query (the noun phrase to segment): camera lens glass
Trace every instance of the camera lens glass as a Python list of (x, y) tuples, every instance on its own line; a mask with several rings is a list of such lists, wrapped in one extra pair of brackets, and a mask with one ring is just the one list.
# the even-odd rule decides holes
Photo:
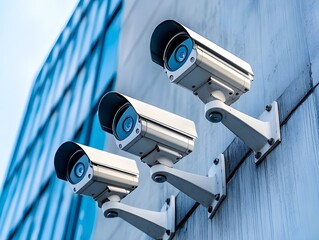
[(189, 56), (192, 50), (193, 46), (193, 41), (185, 32), (174, 37), (169, 44), (164, 54), (164, 61), (167, 67), (170, 71), (175, 71), (178, 69), (185, 63)]
[(67, 171), (68, 174), (67, 175), (68, 181), (72, 183), (72, 184), (76, 184), (80, 182), (84, 177), (86, 172), (87, 172), (89, 165), (89, 160), (82, 150), (78, 150), (72, 155), (69, 161)]
[(124, 131), (126, 132), (130, 132), (133, 127), (133, 122), (134, 122), (132, 117), (130, 116), (128, 117), (123, 121), (123, 125), (122, 126)]
[(126, 103), (119, 109), (115, 115), (113, 122), (113, 132), (115, 137), (119, 140), (123, 140), (129, 136), (132, 132), (134, 128), (138, 118), (138, 116), (134, 109), (130, 103)]
[(75, 168), (74, 166), (75, 175), (80, 178), (81, 177), (82, 177), (84, 173), (85, 167), (83, 163), (79, 162), (80, 163), (76, 163)]
[(181, 63), (182, 62), (184, 61), (187, 55), (187, 51), (188, 53), (186, 46), (184, 45), (180, 45), (176, 51), (175, 52), (175, 57), (176, 61)]

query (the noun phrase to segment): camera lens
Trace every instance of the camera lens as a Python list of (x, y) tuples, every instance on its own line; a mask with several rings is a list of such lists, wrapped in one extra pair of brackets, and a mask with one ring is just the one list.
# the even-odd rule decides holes
[(126, 118), (123, 122), (123, 126), (122, 126), (124, 131), (126, 132), (130, 132), (133, 126), (133, 122), (134, 122), (132, 117), (130, 116)]
[(82, 177), (83, 173), (84, 173), (85, 167), (83, 163), (80, 162), (76, 164), (74, 168), (75, 174), (77, 177)]
[(134, 109), (130, 103), (126, 103), (119, 109), (115, 115), (113, 122), (113, 126), (112, 127), (114, 136), (119, 140), (123, 140), (129, 136), (132, 132), (134, 128), (137, 121), (138, 116)]
[(72, 183), (72, 184), (76, 184), (80, 182), (85, 176), (85, 174), (87, 171), (89, 167), (89, 160), (82, 150), (78, 150), (72, 155), (68, 163), (67, 172), (67, 177), (68, 181)]
[(175, 71), (181, 67), (185, 63), (189, 56), (192, 50), (193, 46), (193, 42), (191, 38), (185, 33), (181, 33), (181, 34), (176, 35), (170, 42), (165, 51), (164, 56), (164, 61), (167, 68), (171, 71)]
[(184, 61), (187, 55), (187, 49), (185, 45), (180, 45), (175, 52), (175, 57), (176, 61), (181, 63), (182, 62)]

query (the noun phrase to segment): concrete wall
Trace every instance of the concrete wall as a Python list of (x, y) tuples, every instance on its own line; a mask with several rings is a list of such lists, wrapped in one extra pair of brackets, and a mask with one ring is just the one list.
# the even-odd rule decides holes
[[(131, 0), (125, 2), (122, 32), (120, 45), (118, 74), (116, 90), (128, 95), (195, 121), (199, 137), (196, 143), (194, 152), (177, 164), (176, 168), (199, 174), (206, 175), (213, 159), (221, 153), (225, 153), (227, 177), (227, 197), (212, 220), (207, 219), (207, 210), (168, 184), (158, 184), (152, 181), (149, 174), (149, 167), (140, 162), (138, 158), (121, 151), (115, 146), (113, 138), (109, 135), (106, 149), (114, 153), (136, 159), (140, 170), (140, 186), (123, 201), (134, 206), (154, 210), (159, 210), (168, 196), (176, 194), (176, 219), (177, 231), (174, 239), (319, 239), (319, 230), (317, 217), (319, 213), (319, 126), (318, 117), (319, 91), (317, 87), (319, 80), (319, 2), (315, 0), (283, 0), (279, 1), (227, 0), (203, 1), (181, 0), (177, 1), (165, 0)], [(150, 37), (155, 27), (162, 21), (168, 19), (175, 19), (251, 64), (255, 75), (251, 90), (240, 98), (233, 107), (255, 117), (259, 116), (264, 110), (265, 105), (275, 100), (279, 102), (282, 142), (258, 167), (254, 163), (252, 152), (232, 133), (221, 124), (211, 124), (204, 118), (204, 105), (190, 92), (170, 83), (162, 69), (151, 61), (149, 50)], [(105, 219), (100, 215), (97, 221), (95, 239), (150, 239), (146, 235), (120, 219)]]

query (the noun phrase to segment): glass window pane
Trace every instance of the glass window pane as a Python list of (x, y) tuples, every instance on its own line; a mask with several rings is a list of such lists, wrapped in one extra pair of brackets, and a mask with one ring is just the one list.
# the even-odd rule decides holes
[(97, 204), (92, 198), (87, 197), (83, 197), (81, 203), (78, 221), (77, 222), (76, 224), (75, 239), (81, 240), (79, 239), (91, 239), (91, 236), (93, 232), (95, 224), (97, 207), (96, 208)]
[(39, 239), (49, 239), (55, 229), (54, 227), (59, 214), (65, 214), (60, 212), (60, 201), (62, 193), (63, 184), (65, 184), (60, 180), (55, 177), (50, 181), (54, 182), (50, 185), (51, 191), (51, 193), (48, 201), (50, 202), (50, 207), (47, 213), (43, 223), (42, 230), (41, 234), (39, 235)]
[(59, 100), (65, 87), (66, 87), (68, 83), (66, 80), (67, 75), (68, 73), (70, 62), (72, 51), (73, 53), (74, 40), (72, 40), (67, 47), (65, 52), (62, 58), (62, 69), (60, 74), (58, 77), (58, 83), (57, 88), (55, 92), (55, 95), (54, 104)]
[(78, 126), (80, 125), (77, 125), (77, 120), (80, 104), (82, 97), (81, 93), (82, 93), (83, 84), (85, 76), (86, 71), (86, 67), (83, 67), (80, 72), (75, 83), (75, 85), (72, 90), (72, 95), (71, 104), (68, 112), (67, 125), (65, 132), (74, 133)]
[(93, 100), (93, 89), (95, 80), (98, 57), (98, 55), (99, 51), (97, 47), (92, 57), (88, 71), (86, 75), (86, 79), (85, 84), (83, 88), (80, 107), (77, 119), (77, 123), (76, 125), (78, 126), (83, 123), (83, 122), (87, 117), (90, 111)]
[(58, 125), (56, 131), (56, 135), (53, 139), (53, 137), (52, 135), (52, 139), (60, 140), (65, 137), (65, 127), (67, 124), (68, 114), (71, 98), (71, 93), (69, 90), (64, 97), (62, 102), (60, 106), (59, 107), (59, 118)]
[(121, 1), (122, 0), (110, 0), (109, 14), (108, 12), (109, 16), (111, 16), (112, 15), (114, 11), (117, 7)]
[(65, 229), (69, 227), (67, 222), (69, 210), (70, 210), (72, 198), (76, 195), (71, 191), (69, 186), (65, 183), (63, 183), (63, 185), (62, 194), (59, 194), (60, 196), (58, 203), (59, 207), (58, 215), (54, 226), (54, 230), (52, 234), (51, 239), (63, 239), (63, 236)]
[(0, 234), (0, 239), (5, 239), (7, 235), (10, 228), (10, 221), (8, 221), (8, 218), (9, 210), (11, 210), (11, 202), (10, 200), (14, 198), (13, 197), (14, 193), (15, 193), (18, 182), (18, 174), (15, 174), (12, 179), (10, 185), (7, 199), (11, 199), (5, 202), (5, 203), (3, 206), (3, 211), (1, 215), (0, 216), (1, 217), (0, 222), (1, 229)]
[(31, 234), (30, 234), (32, 231), (33, 222), (32, 220), (33, 216), (31, 215), (29, 215), (27, 219), (23, 222), (22, 223), (19, 227), (19, 229), (17, 233), (13, 236), (13, 239), (18, 239), (16, 240), (25, 239), (30, 239)]
[(35, 126), (39, 126), (39, 127), (44, 124), (47, 119), (51, 109), (52, 109), (51, 97), (52, 95), (52, 75), (51, 73), (47, 76), (46, 81), (46, 86), (45, 91), (46, 91), (42, 97), (41, 102), (42, 100), (41, 112), (42, 114), (40, 124)]
[(43, 134), (42, 138), (44, 139), (43, 148), (40, 154), (32, 156), (32, 161), (36, 161), (36, 170), (37, 174), (36, 175), (32, 177), (32, 183), (33, 187), (37, 187), (38, 191), (40, 187), (48, 178), (48, 175), (53, 171), (52, 167), (53, 163), (53, 156), (50, 156), (48, 152), (52, 150), (51, 141), (52, 138), (55, 137), (55, 133), (57, 125), (57, 115), (56, 111), (50, 120), (50, 121)]
[(80, 61), (82, 62), (89, 52), (89, 51), (94, 39), (92, 39), (92, 32), (93, 28), (95, 25), (95, 21), (98, 4), (98, 2), (97, 1), (93, 1), (89, 10), (89, 14), (87, 23), (85, 26), (86, 28), (85, 35), (82, 42), (82, 50), (80, 56)]
[[(17, 183), (24, 186), (21, 188), (21, 192), (17, 192), (16, 190), (15, 195), (16, 193), (18, 200), (16, 201), (21, 202), (26, 202), (25, 193), (25, 191), (27, 187), (28, 186), (24, 185), (28, 183), (24, 180), (28, 178), (30, 167), (30, 160), (31, 159), (27, 158), (23, 161), (23, 169), (20, 176), (19, 177), (19, 183)], [(23, 215), (23, 211), (25, 206), (22, 204), (18, 204), (14, 207), (15, 209), (14, 213), (15, 212), (13, 220), (11, 224), (11, 228), (12, 226), (16, 226), (19, 220), (21, 220), (21, 219)], [(30, 183), (29, 183), (30, 185), (32, 184)]]
[(93, 40), (95, 40), (100, 34), (101, 33), (104, 26), (106, 14), (107, 12), (107, 5), (108, 1), (102, 0), (101, 0), (98, 12), (98, 16), (96, 20), (95, 27), (93, 34)]
[(32, 152), (30, 155), (30, 169), (27, 178), (30, 178), (30, 181), (33, 183), (28, 186), (27, 187), (27, 195), (26, 202), (25, 202), (27, 206), (31, 204), (35, 198), (39, 191), (40, 185), (40, 184), (42, 184), (37, 181), (33, 181), (37, 176), (38, 174), (37, 169), (38, 165), (38, 160), (43, 152), (43, 139), (42, 137), (38, 139)]
[(6, 215), (6, 218), (3, 225), (0, 227), (4, 229), (8, 229), (8, 227), (13, 228), (11, 227), (16, 226), (15, 216), (16, 212), (16, 206), (20, 205), (19, 204), (19, 198), (22, 190), (24, 186), (23, 181), (25, 177), (28, 166), (28, 161), (24, 161), (21, 167), (16, 174), (18, 176), (18, 180), (16, 186), (14, 186), (14, 191), (12, 192), (12, 196), (8, 199), (10, 199), (10, 203), (7, 207), (9, 208), (9, 210)]
[(105, 40), (103, 48), (103, 54), (100, 65), (100, 71), (99, 73), (97, 86), (95, 92), (95, 101), (93, 102), (97, 102), (101, 97), (101, 95), (105, 90), (107, 86), (111, 80), (116, 71), (118, 58), (118, 44), (120, 28), (120, 18), (116, 17), (110, 26), (106, 34)]
[(47, 206), (49, 197), (49, 192), (47, 188), (44, 193), (39, 197), (41, 198), (37, 200), (37, 204), (32, 211), (34, 211), (33, 217), (34, 216), (33, 220), (34, 224), (34, 230), (33, 228), (31, 239), (37, 240), (40, 239), (39, 236), (41, 234), (42, 226), (43, 228), (42, 223), (47, 214), (48, 208)]
[(74, 41), (76, 42), (74, 50), (72, 54), (72, 57), (69, 69), (69, 74), (68, 79), (73, 79), (80, 63), (81, 63), (81, 60), (79, 59), (80, 53), (84, 51), (82, 41), (83, 43), (83, 39), (87, 37), (84, 33), (86, 29), (87, 23), (87, 19), (85, 16), (81, 21), (77, 31), (76, 36)]
[(99, 119), (97, 114), (95, 114), (93, 120), (91, 131), (90, 138), (89, 146), (102, 150), (105, 148), (106, 134), (105, 132), (101, 130)]

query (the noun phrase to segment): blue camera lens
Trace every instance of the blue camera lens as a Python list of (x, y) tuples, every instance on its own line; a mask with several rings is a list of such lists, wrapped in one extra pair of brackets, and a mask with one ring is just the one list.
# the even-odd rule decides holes
[(86, 173), (89, 167), (89, 160), (82, 150), (78, 150), (80, 151), (76, 151), (71, 157), (68, 164), (68, 172), (67, 176), (68, 180), (69, 181), (73, 184), (77, 184), (78, 183), (85, 177), (85, 173)]
[(130, 116), (128, 117), (123, 121), (123, 125), (122, 126), (124, 131), (126, 132), (130, 132), (133, 126), (133, 122), (134, 122), (132, 117)]
[(193, 42), (191, 38), (186, 34), (182, 34), (177, 36), (171, 41), (164, 54), (164, 61), (167, 67), (170, 71), (175, 71), (181, 67), (187, 60), (192, 50), (193, 46)]
[(113, 127), (112, 125), (114, 136), (119, 140), (123, 140), (129, 136), (133, 130), (137, 121), (138, 116), (131, 104), (127, 103), (120, 108), (116, 114), (113, 121)]
[(181, 63), (182, 62), (183, 62), (188, 54), (186, 53), (188, 53), (187, 49), (185, 45), (180, 45), (175, 52), (175, 57), (176, 61)]
[(82, 177), (84, 173), (85, 167), (83, 163), (80, 162), (76, 164), (74, 168), (75, 174), (76, 176), (80, 178), (81, 177)]

